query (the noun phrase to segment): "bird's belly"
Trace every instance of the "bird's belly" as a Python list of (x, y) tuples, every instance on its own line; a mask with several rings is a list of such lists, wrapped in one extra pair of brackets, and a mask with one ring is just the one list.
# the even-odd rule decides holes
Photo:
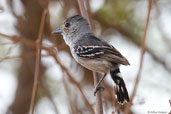
[(90, 70), (97, 72), (109, 73), (108, 72), (111, 66), (109, 62), (101, 60), (86, 60), (78, 59), (78, 62), (83, 66)]

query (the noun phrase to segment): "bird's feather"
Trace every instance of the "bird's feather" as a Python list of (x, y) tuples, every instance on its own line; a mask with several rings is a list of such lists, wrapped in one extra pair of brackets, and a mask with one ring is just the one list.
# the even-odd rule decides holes
[(79, 57), (83, 58), (94, 59), (94, 58), (99, 59), (103, 59), (111, 62), (115, 64), (118, 64), (129, 65), (129, 63), (125, 57), (121, 55), (122, 54), (118, 51), (112, 46), (106, 43), (106, 42), (99, 39), (94, 36), (91, 36), (91, 39), (94, 41), (91, 43), (92, 42), (86, 43), (85, 44), (86, 40), (86, 36), (84, 39), (84, 44), (80, 42), (83, 42), (83, 38), (78, 44), (79, 44), (81, 45), (76, 45), (74, 48), (75, 52)]

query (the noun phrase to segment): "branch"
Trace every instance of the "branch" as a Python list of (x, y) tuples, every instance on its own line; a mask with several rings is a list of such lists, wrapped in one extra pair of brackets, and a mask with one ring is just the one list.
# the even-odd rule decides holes
[[(78, 82), (75, 81), (66, 69), (58, 60), (56, 57), (56, 52), (53, 51), (56, 51), (56, 48), (52, 47), (50, 47), (43, 45), (39, 45), (39, 47), (38, 47), (37, 43), (39, 42), (36, 43), (33, 41), (26, 39), (22, 37), (12, 36), (10, 36), (0, 33), (1, 38), (2, 37), (9, 38), (7, 39), (11, 40), (16, 43), (20, 43), (30, 48), (36, 49), (35, 48), (39, 49), (38, 48), (41, 50), (42, 49), (46, 50), (50, 56), (54, 57), (54, 58), (56, 61), (61, 67), (62, 71), (66, 73), (72, 83), (77, 87), (81, 94), (86, 105), (92, 114), (96, 114), (95, 113), (91, 105), (88, 100), (84, 94), (84, 93), (81, 88)], [(40, 33), (38, 38), (40, 38), (41, 34), (40, 36)], [(37, 82), (36, 82), (37, 84), (36, 85), (39, 83)], [(37, 63), (37, 58), (36, 61)], [(35, 74), (37, 75), (36, 72)], [(32, 109), (31, 107), (30, 110)], [(42, 24), (42, 21), (41, 22)]]
[(37, 46), (36, 61), (35, 71), (34, 80), (32, 95), (30, 107), (31, 114), (35, 113), (34, 112), (34, 110), (36, 95), (37, 91), (39, 82), (39, 75), (40, 67), (41, 55), (41, 51), (42, 37), (45, 23), (45, 19), (46, 19), (48, 13), (48, 9), (45, 9), (42, 15), (40, 26), (38, 38), (36, 41), (37, 45), (35, 46)]
[[(104, 90), (100, 89), (99, 89), (96, 94), (96, 113), (99, 114), (103, 114), (103, 108), (102, 95), (102, 91)], [(95, 87), (96, 86), (100, 79), (101, 75), (99, 73), (95, 72), (93, 72), (94, 82)]]
[[(77, 87), (81, 94), (85, 103), (89, 110), (90, 110), (91, 114), (95, 114), (93, 109), (91, 105), (86, 97), (83, 92), (79, 84), (77, 84), (79, 83), (75, 81), (66, 69), (58, 60), (56, 57), (56, 52), (53, 51), (57, 51), (55, 47), (54, 49), (54, 46), (50, 47), (48, 47), (44, 45), (39, 46), (42, 48), (40, 49), (43, 49), (47, 51), (49, 56), (52, 56), (55, 60), (57, 64), (59, 64), (63, 72), (65, 72), (73, 84), (74, 85)], [(33, 41), (26, 39), (22, 37), (12, 36), (10, 36), (0, 33), (0, 36), (3, 37), (7, 38), (12, 41), (16, 43), (20, 43), (30, 48), (31, 48), (35, 49), (36, 47), (36, 43)], [(62, 47), (58, 47), (58, 49), (61, 48), (63, 48), (63, 45)], [(44, 55), (42, 56), (46, 56), (48, 55)], [(15, 58), (17, 58), (16, 56)]]
[(11, 59), (22, 59), (20, 58), (25, 59), (30, 59), (28, 58), (32, 57), (36, 55), (32, 52), (30, 52), (17, 56), (6, 56), (2, 58), (0, 58), (0, 62)]
[(50, 93), (50, 92), (47, 87), (48, 87), (44, 82), (43, 84), (43, 80), (41, 80), (40, 85), (40, 86), (43, 90), (43, 91), (46, 95), (48, 99), (49, 97), (49, 99), (53, 105), (54, 106), (54, 110), (55, 114), (59, 114), (58, 111), (57, 107), (55, 103), (51, 94)]
[[(96, 96), (96, 113), (99, 114), (103, 114), (103, 110), (102, 95), (102, 90), (98, 90), (100, 91), (97, 91)], [(78, 4), (81, 12), (81, 15), (88, 20), (88, 21), (90, 25), (90, 19), (89, 21), (87, 10), (86, 12), (84, 1), (82, 0), (78, 0)], [(96, 72), (93, 72), (94, 81), (94, 85), (96, 86), (100, 79), (100, 74)]]
[[(86, 19), (87, 19), (89, 24), (90, 24), (90, 20), (89, 19), (88, 14), (85, 8), (85, 4), (83, 0), (78, 0), (78, 4), (80, 9), (81, 15)], [(90, 27), (91, 27), (91, 26), (90, 25)]]
[(88, 108), (90, 110), (91, 114), (95, 114), (93, 109), (91, 105), (88, 100), (84, 94), (84, 93), (81, 88), (79, 83), (73, 78), (67, 70), (59, 61), (56, 57), (56, 53), (58, 53), (53, 51), (54, 52), (50, 53), (51, 55), (55, 60), (57, 64), (59, 64), (62, 70), (62, 72), (66, 73), (66, 74), (68, 77), (71, 83), (77, 87), (81, 94), (83, 98), (83, 100)]
[[(169, 102), (171, 108), (171, 99), (169, 99)], [(171, 114), (171, 110), (170, 112), (167, 114)]]
[(130, 98), (130, 102), (125, 111), (125, 114), (128, 114), (130, 110), (130, 106), (131, 107), (134, 96), (135, 96), (139, 81), (141, 77), (142, 68), (143, 66), (143, 62), (145, 50), (145, 46), (146, 36), (148, 28), (150, 16), (152, 5), (153, 0), (149, 0), (148, 10), (146, 22), (145, 29), (143, 36), (143, 40), (141, 46), (141, 50), (140, 63), (138, 71), (136, 78), (135, 84), (134, 87), (132, 94)]
[[(74, 114), (78, 114), (78, 112), (75, 104), (74, 103), (74, 102), (70, 96), (71, 96), (71, 92), (66, 81), (65, 77), (63, 76), (63, 82), (64, 88), (66, 92), (69, 105), (70, 105), (71, 113)], [(66, 74), (62, 74), (64, 75)]]
[[(15, 43), (20, 43), (30, 48), (34, 48), (33, 49), (37, 48), (36, 45), (37, 45), (34, 41), (26, 39), (23, 37), (14, 36), (10, 36), (0, 33), (0, 36), (3, 37), (8, 38), (8, 39), (13, 41)], [(41, 45), (41, 49), (49, 50), (49, 47), (47, 47), (43, 45)]]

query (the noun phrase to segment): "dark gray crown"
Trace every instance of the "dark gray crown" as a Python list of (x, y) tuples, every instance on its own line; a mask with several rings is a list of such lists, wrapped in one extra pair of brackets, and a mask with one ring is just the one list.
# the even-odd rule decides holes
[(70, 17), (65, 20), (65, 22), (81, 22), (79, 21), (87, 22), (87, 20), (83, 18), (83, 17), (79, 15), (75, 15), (75, 16)]

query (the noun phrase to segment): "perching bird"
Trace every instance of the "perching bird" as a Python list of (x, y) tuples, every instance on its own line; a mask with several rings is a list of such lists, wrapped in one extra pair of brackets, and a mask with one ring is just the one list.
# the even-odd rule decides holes
[(115, 84), (115, 92), (118, 102), (122, 104), (126, 102), (129, 102), (129, 98), (128, 94), (123, 78), (122, 78), (120, 73), (119, 66), (120, 64), (125, 65), (129, 65), (129, 63), (127, 59), (117, 50), (111, 45), (104, 41), (103, 41), (95, 36), (93, 34), (86, 19), (79, 15), (75, 15), (66, 19), (59, 29), (54, 30), (53, 33), (62, 33), (64, 39), (66, 43), (70, 48), (72, 54), (75, 60), (80, 64), (88, 69), (89, 69), (96, 72), (103, 73), (104, 75), (97, 85), (96, 85), (94, 93), (96, 93), (98, 89), (100, 84), (106, 75), (106, 74), (110, 72), (112, 78)]

